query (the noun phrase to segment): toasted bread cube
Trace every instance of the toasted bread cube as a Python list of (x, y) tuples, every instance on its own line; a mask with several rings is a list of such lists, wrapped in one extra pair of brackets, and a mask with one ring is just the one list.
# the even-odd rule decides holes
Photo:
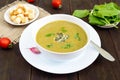
[(19, 3), (17, 6), (19, 8), (24, 8), (24, 5)]
[(23, 14), (19, 14), (16, 16), (23, 18), (24, 18), (24, 15)]
[(18, 8), (17, 11), (18, 14), (23, 14), (24, 12), (25, 11), (21, 8)]
[(14, 21), (15, 23), (20, 24), (22, 20), (21, 17), (16, 17)]
[(29, 13), (29, 12), (26, 11), (24, 14), (25, 17), (28, 17)]
[(28, 16), (29, 20), (31, 20), (35, 17), (34, 14), (29, 14)]
[(14, 16), (10, 16), (10, 18), (13, 22), (15, 20), (16, 16), (12, 15)]
[(25, 17), (23, 18), (22, 19), (22, 23), (27, 23), (29, 21), (28, 18), (29, 17)]
[(13, 10), (13, 15), (17, 15), (18, 14), (17, 10)]

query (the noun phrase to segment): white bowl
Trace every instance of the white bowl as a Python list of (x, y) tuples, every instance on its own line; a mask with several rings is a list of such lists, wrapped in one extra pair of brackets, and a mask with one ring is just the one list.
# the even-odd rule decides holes
[[(87, 29), (90, 29), (87, 27), (91, 26), (82, 20), (70, 15), (64, 14), (53, 14), (55, 15), (51, 15), (40, 19), (29, 25), (31, 26), (28, 27), (33, 26), (34, 26), (34, 28), (32, 32), (34, 40), (40, 51), (45, 51), (47, 56), (49, 55), (50, 58), (57, 60), (68, 60), (69, 58), (69, 60), (74, 58), (80, 54), (82, 53), (82, 50), (83, 52), (88, 45), (90, 40), (90, 36), (89, 32), (91, 32)], [(81, 29), (82, 27), (85, 32), (86, 32), (88, 40), (85, 46), (75, 51), (71, 52), (64, 53), (62, 54), (58, 52), (54, 52), (49, 50), (47, 50), (41, 46), (36, 42), (36, 35), (39, 29), (45, 25), (50, 22), (56, 21), (57, 20), (63, 20), (71, 22), (81, 26)]]
[(35, 11), (35, 15), (34, 13), (35, 17), (33, 19), (25, 23), (20, 24), (14, 23), (14, 22), (10, 20), (10, 11), (15, 10), (13, 9), (17, 9), (15, 8), (19, 5), (17, 4), (11, 7), (7, 10), (6, 11), (4, 14), (4, 20), (10, 24), (15, 25), (25, 25), (30, 23), (34, 21), (38, 18), (39, 14), (39, 10), (36, 6), (29, 4), (25, 3), (21, 4), (26, 7), (30, 8)]

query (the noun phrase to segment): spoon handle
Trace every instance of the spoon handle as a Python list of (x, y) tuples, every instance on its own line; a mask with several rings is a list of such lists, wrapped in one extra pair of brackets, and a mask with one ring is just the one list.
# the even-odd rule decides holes
[(115, 61), (115, 59), (112, 55), (102, 48), (100, 47), (92, 41), (90, 41), (90, 42), (94, 48), (98, 51), (99, 51), (100, 54), (106, 59), (110, 61)]

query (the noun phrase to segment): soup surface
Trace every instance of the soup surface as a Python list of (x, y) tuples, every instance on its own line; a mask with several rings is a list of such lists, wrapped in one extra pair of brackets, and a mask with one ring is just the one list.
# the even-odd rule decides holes
[(87, 42), (87, 36), (84, 30), (78, 25), (71, 22), (66, 21), (62, 20), (57, 20), (59, 21), (54, 21), (49, 23), (45, 25), (41, 28), (39, 30), (37, 33), (36, 38), (37, 43), (46, 49), (51, 51), (63, 53), (67, 52), (71, 52), (79, 49), (83, 47)]

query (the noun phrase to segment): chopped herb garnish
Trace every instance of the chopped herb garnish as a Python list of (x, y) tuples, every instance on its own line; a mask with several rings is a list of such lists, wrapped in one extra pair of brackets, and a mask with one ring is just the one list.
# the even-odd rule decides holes
[(64, 33), (68, 31), (63, 27), (62, 26), (61, 31)]
[(46, 47), (50, 48), (54, 45), (53, 44), (50, 44), (46, 45)]
[(49, 33), (44, 36), (49, 37), (56, 35), (53, 33)]
[(78, 40), (79, 42), (81, 40), (79, 34), (80, 33), (76, 33), (74, 36), (74, 38)]
[(62, 48), (67, 49), (71, 48), (73, 46), (69, 43), (68, 43), (63, 46), (62, 47)]
[(61, 33), (57, 33), (57, 36), (55, 36), (55, 41), (60, 42), (65, 42), (69, 37), (69, 35)]

